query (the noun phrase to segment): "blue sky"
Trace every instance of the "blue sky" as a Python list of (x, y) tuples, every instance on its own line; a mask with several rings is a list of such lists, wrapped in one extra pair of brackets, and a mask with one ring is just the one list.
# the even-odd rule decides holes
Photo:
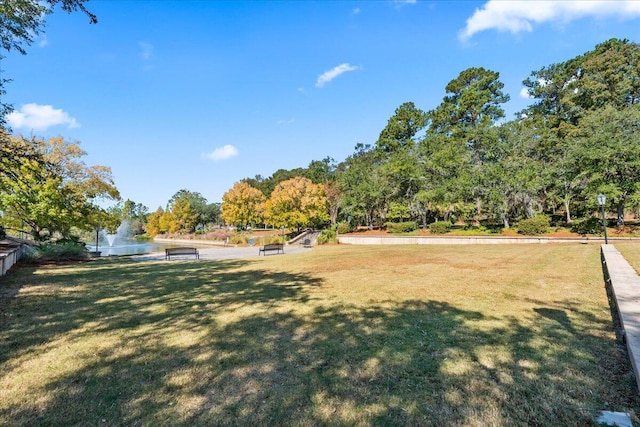
[(508, 119), (531, 102), (521, 94), (523, 80), (534, 70), (575, 57), (614, 37), (640, 42), (640, 1), (383, 1), (152, 1), (92, 0), (86, 6), (98, 16), (99, 23), (91, 26), (86, 15), (57, 12), (47, 18), (46, 32), (29, 48), (26, 56), (10, 52), (2, 62), (3, 77), (12, 79), (4, 99), (16, 108), (9, 120), (14, 132), (42, 137), (61, 136), (80, 143), (87, 154), (85, 164), (110, 166), (121, 196), (143, 204), (154, 210), (181, 189), (199, 192), (210, 202), (218, 202), (235, 181), (259, 174), (266, 177), (281, 168), (306, 167), (310, 162), (330, 156), (339, 162), (351, 154), (356, 143), (373, 144), (396, 108), (409, 100), (425, 111), (435, 108), (443, 99), (446, 84), (467, 67), (484, 67), (498, 72), (511, 101), (504, 106)]

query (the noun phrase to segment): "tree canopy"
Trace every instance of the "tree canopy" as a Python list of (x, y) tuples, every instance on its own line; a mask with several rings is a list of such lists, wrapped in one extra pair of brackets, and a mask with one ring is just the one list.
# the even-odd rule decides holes
[(434, 221), (462, 221), (471, 226), (486, 225), (508, 227), (543, 213), (565, 224), (596, 214), (595, 194), (602, 191), (607, 197), (620, 225), (624, 224), (625, 210), (640, 211), (640, 143), (638, 139), (640, 88), (640, 45), (627, 40), (610, 39), (579, 56), (535, 70), (523, 81), (532, 103), (511, 120), (505, 118), (504, 104), (509, 100), (498, 72), (481, 67), (464, 69), (445, 86), (442, 101), (429, 110), (422, 110), (412, 101), (402, 102), (381, 129), (378, 139), (371, 144), (358, 143), (350, 156), (338, 163), (329, 157), (312, 161), (306, 168), (280, 169), (268, 177), (244, 178), (223, 196), (221, 219), (235, 225), (261, 224), (290, 227), (319, 226), (329, 221), (333, 224), (343, 221), (374, 227), (393, 221), (416, 221), (425, 226)]
[(262, 215), (266, 198), (262, 192), (245, 182), (236, 182), (233, 187), (224, 194), (221, 209), (221, 215), (224, 221), (230, 225), (235, 225), (241, 228), (258, 222), (262, 222)]
[(2, 132), (2, 149), (10, 151), (13, 155), (2, 161), (2, 170), (0, 174), (0, 208), (2, 223), (7, 228), (31, 234), (37, 240), (45, 240), (59, 236), (69, 238), (74, 227), (87, 230), (93, 229), (108, 213), (98, 206), (101, 201), (119, 199), (119, 193), (114, 184), (109, 167), (100, 166), (86, 166), (81, 159), (86, 153), (80, 148), (78, 143), (72, 143), (60, 138), (52, 138), (48, 140), (34, 139), (28, 140), (20, 136), (13, 137)]
[(307, 178), (301, 177), (295, 177), (278, 184), (265, 204), (264, 216), (266, 222), (277, 227), (298, 228), (315, 225), (320, 225), (329, 220), (327, 201), (322, 184), (315, 184)]

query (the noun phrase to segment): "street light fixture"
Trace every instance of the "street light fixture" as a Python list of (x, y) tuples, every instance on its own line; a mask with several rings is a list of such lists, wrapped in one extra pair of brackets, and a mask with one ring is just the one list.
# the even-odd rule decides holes
[(604, 232), (605, 242), (605, 244), (608, 244), (607, 227), (604, 206), (606, 202), (606, 197), (604, 194), (600, 193), (597, 196), (597, 201), (601, 208), (602, 219)]

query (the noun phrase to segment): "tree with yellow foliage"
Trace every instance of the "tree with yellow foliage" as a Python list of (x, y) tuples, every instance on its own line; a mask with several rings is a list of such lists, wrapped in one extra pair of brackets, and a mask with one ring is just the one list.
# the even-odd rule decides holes
[(21, 136), (11, 136), (5, 131), (0, 131), (0, 214), (0, 224), (5, 228), (28, 233), (36, 240), (44, 241), (55, 238), (72, 238), (72, 229), (93, 230), (95, 226), (112, 227), (113, 220), (100, 206), (101, 202), (112, 200), (119, 200), (120, 196), (113, 180), (110, 168), (103, 166), (86, 166), (82, 159), (86, 154), (80, 147), (78, 142), (69, 142), (60, 137), (46, 140), (36, 138), (28, 139)]
[(172, 207), (171, 212), (174, 220), (170, 228), (171, 232), (188, 233), (194, 232), (198, 223), (199, 214), (198, 213), (187, 199), (182, 198), (177, 200), (176, 200)]
[(145, 226), (146, 233), (153, 237), (161, 233), (161, 228), (160, 224), (162, 215), (163, 215), (164, 211), (160, 206), (156, 211), (150, 214), (147, 219), (147, 222)]
[(224, 194), (222, 198), (221, 215), (222, 219), (229, 225), (236, 225), (240, 228), (244, 228), (247, 225), (262, 222), (262, 213), (264, 208), (265, 198), (264, 193), (245, 182), (236, 182), (233, 187)]
[(265, 218), (266, 222), (277, 227), (298, 228), (314, 225), (319, 225), (329, 220), (328, 203), (324, 190), (323, 184), (315, 184), (307, 178), (299, 176), (277, 184), (265, 206)]

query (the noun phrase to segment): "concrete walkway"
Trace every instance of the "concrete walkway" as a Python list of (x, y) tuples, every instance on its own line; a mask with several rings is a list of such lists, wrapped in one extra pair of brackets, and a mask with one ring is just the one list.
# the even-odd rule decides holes
[[(214, 246), (198, 249), (200, 259), (208, 260), (223, 259), (235, 259), (258, 258), (259, 248), (261, 246), (245, 247), (223, 246)], [(155, 252), (148, 254), (133, 256), (133, 259), (142, 261), (159, 260), (165, 261), (165, 252)], [(298, 245), (284, 246), (284, 255), (305, 252), (312, 250), (312, 248), (305, 247)], [(173, 262), (181, 260), (194, 260), (194, 256), (172, 256), (171, 260), (166, 262)], [(266, 256), (276, 256), (271, 254)]]
[(639, 373), (640, 361), (640, 276), (613, 245), (607, 244), (601, 246), (603, 269), (607, 283), (610, 287), (613, 295), (620, 323), (636, 379), (636, 382), (640, 388), (640, 377)]

